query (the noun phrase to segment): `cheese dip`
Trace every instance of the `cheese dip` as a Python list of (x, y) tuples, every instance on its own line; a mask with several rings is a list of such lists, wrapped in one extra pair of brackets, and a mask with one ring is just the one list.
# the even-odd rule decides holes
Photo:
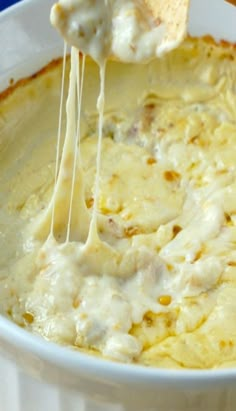
[[(61, 63), (53, 64), (37, 76), (1, 96), (0, 107), (1, 148), (0, 153), (1, 210), (0, 219), (1, 233), (0, 312), (27, 329), (51, 341), (118, 361), (140, 363), (157, 367), (192, 368), (205, 368), (235, 366), (236, 362), (236, 281), (236, 188), (235, 181), (236, 97), (235, 48), (229, 44), (215, 44), (212, 39), (189, 39), (172, 53), (144, 65), (123, 65), (117, 62), (108, 62), (107, 69), (102, 151), (96, 221), (97, 234), (93, 232), (93, 242), (88, 241), (94, 213), (98, 115), (96, 109), (96, 101), (99, 90), (99, 74), (96, 64), (88, 59), (85, 66), (83, 94), (79, 101), (74, 90), (67, 104), (68, 121), (56, 184), (54, 189), (55, 148)], [(80, 103), (81, 107), (80, 143), (74, 145), (78, 131), (75, 121)], [(73, 76), (78, 76), (72, 60)], [(65, 116), (63, 116), (63, 134), (65, 129)], [(72, 182), (75, 163), (75, 178)]]

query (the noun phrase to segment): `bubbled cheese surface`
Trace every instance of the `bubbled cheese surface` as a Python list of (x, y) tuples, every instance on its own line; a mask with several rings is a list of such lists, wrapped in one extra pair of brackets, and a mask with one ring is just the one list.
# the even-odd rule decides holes
[[(186, 40), (180, 48), (161, 59), (144, 66), (124, 66), (114, 62), (108, 64), (107, 85), (99, 197), (98, 232), (102, 241), (89, 250), (92, 263), (88, 266), (83, 254), (84, 238), (79, 232), (79, 220), (84, 233), (92, 213), (97, 142), (97, 119), (94, 103), (98, 85), (96, 69), (92, 62), (87, 63), (81, 146), (82, 165), (78, 172), (78, 198), (84, 198), (84, 207), (81, 212), (81, 200), (73, 203), (75, 216), (81, 213), (87, 218), (74, 220), (70, 242), (65, 243), (65, 225), (63, 209), (56, 203), (57, 225), (54, 239), (48, 237), (50, 225), (45, 215), (52, 196), (56, 123), (57, 114), (55, 92), (60, 80), (60, 65), (53, 67), (4, 98), (0, 101), (1, 152), (1, 185), (0, 244), (7, 252), (1, 254), (0, 287), (0, 302), (1, 312), (29, 330), (53, 341), (120, 361), (140, 363), (154, 367), (203, 368), (235, 366), (236, 362), (236, 164), (236, 93), (235, 49), (227, 44), (217, 45), (210, 39)], [(22, 98), (32, 108), (26, 114), (25, 124), (19, 125), (20, 114), (17, 101)], [(67, 171), (71, 168), (70, 160), (64, 172), (64, 197), (70, 192)], [(42, 124), (47, 121), (49, 128), (44, 130)], [(38, 111), (43, 121), (37, 123)], [(45, 108), (46, 96), (51, 105)], [(32, 125), (33, 119), (38, 127), (38, 132)]]

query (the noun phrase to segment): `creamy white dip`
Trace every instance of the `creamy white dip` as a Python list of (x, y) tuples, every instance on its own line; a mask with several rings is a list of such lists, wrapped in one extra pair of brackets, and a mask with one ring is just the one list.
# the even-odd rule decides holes
[[(53, 24), (72, 47), (70, 83), (67, 105), (67, 128), (60, 168), (52, 199), (36, 231), (44, 231), (52, 220), (49, 237), (41, 249), (37, 262), (39, 273), (32, 292), (26, 303), (26, 310), (36, 318), (34, 328), (50, 339), (58, 340), (85, 348), (94, 348), (104, 355), (124, 362), (131, 361), (139, 356), (143, 347), (141, 341), (130, 333), (133, 325), (141, 323), (146, 312), (160, 313), (177, 306), (184, 298), (197, 295), (210, 289), (219, 279), (223, 270), (223, 261), (210, 255), (195, 262), (204, 242), (213, 240), (219, 235), (224, 219), (223, 205), (213, 199), (208, 200), (204, 190), (197, 199), (188, 182), (182, 179), (176, 192), (165, 180), (178, 178), (178, 173), (164, 175), (169, 160), (164, 149), (165, 162), (155, 154), (153, 160), (156, 165), (156, 174), (145, 161), (141, 164), (143, 152), (133, 146), (130, 150), (116, 142), (120, 171), (116, 172), (116, 164), (111, 162), (109, 171), (120, 177), (127, 169), (127, 179), (111, 199), (109, 207), (114, 209), (117, 198), (122, 197), (124, 204), (134, 190), (132, 210), (130, 220), (135, 227), (137, 218), (150, 220), (149, 225), (158, 220), (159, 229), (150, 239), (146, 235), (125, 237), (116, 218), (101, 220), (99, 216), (100, 182), (105, 76), (105, 62), (111, 56), (126, 62), (143, 62), (158, 56), (160, 45), (165, 35), (165, 24), (154, 20), (142, 1), (108, 0), (61, 0), (52, 8), (51, 19)], [(80, 152), (80, 114), (83, 83), (80, 79), (80, 64), (78, 54), (75, 48), (92, 57), (100, 66), (101, 88), (97, 106), (99, 112), (98, 145), (95, 156), (96, 164), (93, 212), (91, 216), (86, 206), (84, 188), (86, 184), (85, 172), (81, 163), (85, 160)], [(66, 234), (64, 242), (56, 240), (54, 234), (58, 225), (65, 228)], [(167, 227), (163, 224), (178, 217), (181, 223), (173, 237), (173, 226)], [(75, 105), (80, 111), (76, 115)]]
[[(0, 311), (17, 323), (49, 340), (121, 361), (168, 367), (207, 368), (236, 363), (235, 313), (236, 277), (236, 245), (235, 88), (235, 48), (226, 45), (218, 46), (208, 40), (188, 40), (182, 47), (160, 60), (154, 60), (147, 65), (125, 65), (115, 62), (107, 62), (107, 102), (105, 106), (101, 162), (98, 191), (95, 183), (98, 136), (96, 102), (99, 85), (99, 75), (96, 64), (89, 59), (83, 76), (83, 59), (78, 60), (78, 52), (73, 48), (72, 55), (69, 97), (67, 104), (67, 130), (56, 185), (54, 189), (55, 140), (54, 136), (58, 107), (59, 67), (37, 77), (1, 102), (2, 121), (0, 125), (3, 144), (0, 156), (1, 201), (3, 205), (0, 215), (1, 234)], [(77, 125), (80, 115), (75, 108), (80, 106), (83, 77), (85, 82), (81, 129), (79, 134)], [(17, 121), (19, 126), (16, 140), (9, 140), (9, 126), (13, 128)], [(44, 129), (53, 124), (46, 135)]]

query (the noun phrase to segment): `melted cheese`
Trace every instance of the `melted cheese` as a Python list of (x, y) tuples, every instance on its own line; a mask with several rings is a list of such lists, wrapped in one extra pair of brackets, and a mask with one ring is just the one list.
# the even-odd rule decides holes
[[(11, 267), (11, 275), (0, 280), (4, 286), (3, 308), (6, 312), (11, 306), (13, 319), (19, 324), (25, 314), (31, 315), (25, 322), (30, 330), (59, 343), (99, 352), (104, 356), (123, 361), (137, 361), (149, 365), (173, 367), (204, 368), (236, 363), (234, 320), (236, 239), (235, 222), (236, 199), (235, 182), (235, 74), (234, 67), (235, 51), (201, 41), (188, 42), (170, 55), (145, 67), (137, 66), (135, 72), (129, 65), (122, 73), (122, 66), (112, 63), (107, 64), (108, 80), (117, 69), (122, 77), (120, 98), (115, 106), (112, 94), (108, 94), (109, 106), (105, 107), (101, 164), (97, 205), (93, 208), (96, 191), (97, 114), (82, 111), (81, 118), (85, 123), (78, 151), (74, 147), (77, 130), (75, 106), (82, 88), (76, 86), (78, 65), (77, 52), (72, 53), (71, 93), (67, 105), (68, 121), (67, 130), (56, 188), (50, 202), (48, 192), (38, 188), (36, 179), (34, 195), (27, 197), (20, 213), (27, 227), (27, 240), (23, 240), (25, 257)], [(66, 241), (72, 188), (74, 157), (77, 152), (69, 241)], [(97, 232), (91, 243), (87, 241), (95, 209)], [(94, 75), (92, 62), (87, 62), (88, 80), (86, 90)], [(20, 193), (19, 188), (15, 195), (12, 189), (11, 202), (17, 210)], [(132, 82), (133, 77), (139, 91), (133, 105)], [(53, 237), (50, 233), (53, 201), (55, 209)], [(13, 289), (21, 297), (12, 301), (11, 293)], [(39, 214), (40, 201), (48, 206)], [(19, 187), (21, 175), (15, 180), (14, 187)], [(130, 103), (121, 107), (120, 102), (123, 98)], [(24, 280), (18, 280), (23, 267)], [(34, 267), (35, 254), (39, 254)], [(41, 152), (42, 161), (46, 151)], [(27, 169), (24, 175), (31, 176)]]

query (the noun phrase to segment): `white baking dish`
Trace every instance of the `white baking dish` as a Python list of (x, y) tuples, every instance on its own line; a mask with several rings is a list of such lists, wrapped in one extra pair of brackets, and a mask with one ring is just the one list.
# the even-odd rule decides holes
[[(236, 409), (236, 369), (204, 371), (177, 371), (152, 369), (139, 366), (117, 364), (95, 358), (54, 345), (32, 335), (0, 316), (0, 411), (148, 411), (232, 411)], [(49, 24), (49, 10), (53, 0), (26, 0), (1, 14), (0, 21), (0, 89), (6, 88), (11, 77), (15, 79), (27, 76), (39, 69), (54, 57), (62, 54), (62, 42)], [(194, 35), (211, 34), (217, 39), (222, 38), (231, 41), (236, 41), (236, 9), (220, 0), (193, 0), (191, 6), (189, 32)]]

